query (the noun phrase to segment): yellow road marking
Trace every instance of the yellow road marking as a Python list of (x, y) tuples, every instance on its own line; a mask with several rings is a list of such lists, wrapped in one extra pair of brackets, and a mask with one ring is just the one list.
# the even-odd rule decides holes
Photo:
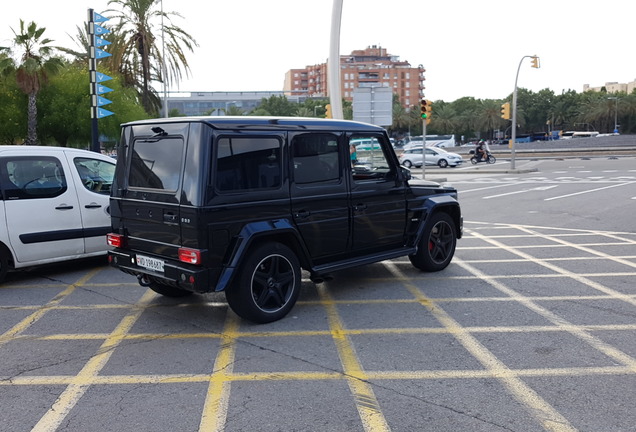
[(353, 396), (361, 420), (365, 431), (372, 432), (390, 431), (390, 427), (386, 421), (371, 386), (368, 382), (369, 377), (364, 371), (357, 357), (355, 350), (344, 329), (333, 300), (323, 284), (317, 287), (322, 302), (325, 306), (333, 340), (335, 342), (346, 379)]
[(124, 337), (144, 311), (145, 307), (155, 296), (153, 292), (148, 290), (139, 301), (102, 344), (95, 355), (91, 358), (77, 375), (73, 377), (70, 383), (67, 387), (57, 399), (48, 411), (33, 428), (31, 432), (55, 431), (74, 406), (85, 393), (91, 384), (92, 381), (110, 358), (115, 348), (120, 344)]
[(220, 350), (215, 361), (212, 374), (207, 377), (209, 384), (199, 428), (200, 431), (211, 432), (222, 431), (225, 425), (228, 408), (230, 392), (230, 375), (232, 374), (235, 355), (237, 333), (240, 321), (236, 315), (228, 310), (225, 326), (222, 333), (220, 342), (221, 346)]
[(392, 272), (421, 303), (426, 309), (430, 311), (443, 326), (449, 329), (455, 338), (489, 371), (502, 382), (512, 395), (529, 410), (545, 429), (556, 432), (577, 431), (565, 418), (545, 401), (531, 388), (524, 383), (520, 378), (485, 347), (473, 336), (460, 325), (431, 299), (427, 298), (402, 272), (397, 266), (389, 262), (384, 265)]

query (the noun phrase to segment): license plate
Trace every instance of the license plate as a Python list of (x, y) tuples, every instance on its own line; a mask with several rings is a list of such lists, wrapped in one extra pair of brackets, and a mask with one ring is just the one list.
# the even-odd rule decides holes
[(164, 272), (164, 261), (157, 259), (141, 255), (136, 255), (136, 262), (138, 266), (155, 271), (160, 272)]

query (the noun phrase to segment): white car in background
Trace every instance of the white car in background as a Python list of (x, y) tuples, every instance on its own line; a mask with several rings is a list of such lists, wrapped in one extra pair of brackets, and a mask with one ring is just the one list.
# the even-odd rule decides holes
[(62, 261), (106, 254), (108, 248), (105, 235), (111, 230), (109, 200), (115, 168), (115, 159), (101, 154), (85, 150), (61, 147), (8, 145), (0, 147), (0, 185), (3, 192), (0, 207), (0, 283), (9, 270)]
[[(463, 162), (462, 156), (455, 153), (448, 152), (440, 148), (430, 147), (426, 147), (424, 151), (426, 155), (426, 165), (436, 165), (441, 168), (445, 168), (449, 166), (454, 167), (461, 165)], [(422, 147), (413, 147), (403, 152), (399, 157), (400, 164), (408, 168), (422, 166)]]

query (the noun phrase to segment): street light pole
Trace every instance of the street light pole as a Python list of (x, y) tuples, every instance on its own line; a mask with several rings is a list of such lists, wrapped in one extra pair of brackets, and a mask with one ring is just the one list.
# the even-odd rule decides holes
[(517, 124), (516, 120), (517, 116), (517, 86), (520, 69), (522, 63), (525, 58), (533, 58), (532, 67), (538, 68), (539, 66), (538, 60), (539, 60), (538, 56), (523, 56), (520, 61), (518, 67), (516, 75), (514, 89), (513, 93), (512, 108), (511, 140), (510, 146), (511, 150), (511, 169), (515, 169), (515, 154), (516, 130)]
[(608, 97), (607, 99), (611, 100), (615, 100), (615, 115), (614, 130), (614, 134), (617, 134), (618, 132), (617, 114), (618, 106), (618, 97)]

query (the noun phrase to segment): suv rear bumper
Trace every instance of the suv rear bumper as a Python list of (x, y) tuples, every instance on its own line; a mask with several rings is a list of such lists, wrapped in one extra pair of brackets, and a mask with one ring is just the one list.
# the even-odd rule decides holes
[(110, 265), (124, 272), (137, 276), (147, 276), (152, 279), (159, 280), (164, 284), (177, 287), (185, 290), (202, 293), (212, 291), (210, 284), (209, 270), (198, 266), (190, 265), (178, 261), (161, 259), (164, 263), (164, 271), (160, 272), (151, 270), (136, 264), (136, 253), (116, 249), (108, 252), (108, 261)]

